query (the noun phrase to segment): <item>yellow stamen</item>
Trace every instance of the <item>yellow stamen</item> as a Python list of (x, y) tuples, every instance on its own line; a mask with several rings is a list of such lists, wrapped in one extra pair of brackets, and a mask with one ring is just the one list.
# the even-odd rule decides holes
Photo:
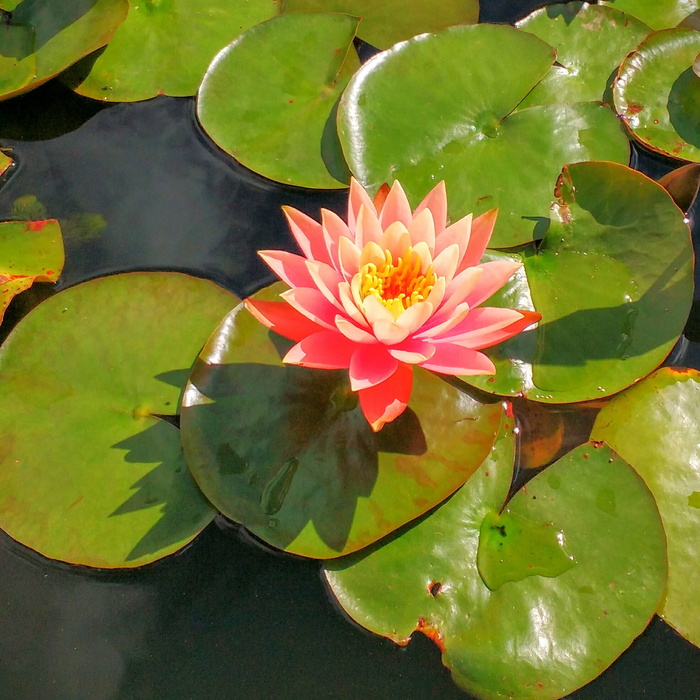
[(360, 270), (360, 294), (363, 299), (370, 295), (376, 296), (392, 314), (395, 320), (409, 307), (426, 299), (438, 279), (431, 264), (425, 273), (421, 273), (422, 259), (410, 246), (404, 255), (400, 257), (395, 265), (390, 251), (385, 250), (385, 262), (378, 266), (374, 263), (366, 263)]

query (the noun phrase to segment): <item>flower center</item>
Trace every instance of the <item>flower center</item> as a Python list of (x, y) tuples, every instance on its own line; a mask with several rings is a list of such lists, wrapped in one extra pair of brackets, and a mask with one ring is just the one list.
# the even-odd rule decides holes
[(409, 247), (404, 255), (394, 264), (390, 251), (385, 250), (385, 262), (378, 266), (374, 263), (367, 263), (360, 268), (361, 283), (360, 292), (363, 299), (370, 295), (376, 296), (392, 314), (395, 319), (409, 307), (421, 301), (425, 301), (437, 280), (431, 264), (425, 273), (421, 273), (422, 259)]

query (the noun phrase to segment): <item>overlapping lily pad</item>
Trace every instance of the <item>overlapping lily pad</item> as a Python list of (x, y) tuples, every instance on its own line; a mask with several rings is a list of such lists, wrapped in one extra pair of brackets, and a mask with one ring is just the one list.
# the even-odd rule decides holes
[(0, 323), (8, 305), (14, 296), (27, 289), (35, 282), (56, 282), (63, 268), (65, 256), (60, 226), (56, 220), (46, 221), (12, 222), (0, 222)]
[[(360, 549), (430, 509), (462, 485), (490, 452), (503, 411), (500, 402), (481, 404), (432, 373), (417, 368), (410, 403), (403, 415), (374, 434), (358, 406), (357, 395), (350, 391), (346, 371), (313, 370), (283, 364), (280, 359), (293, 344), (263, 327), (242, 305), (227, 317), (207, 343), (193, 371), (183, 399), (181, 427), (187, 461), (203, 492), (222, 513), (241, 523), (266, 542), (290, 552), (317, 558), (333, 557)], [(275, 298), (279, 284), (260, 293), (263, 298)]]
[(635, 137), (648, 147), (677, 158), (700, 162), (700, 78), (693, 72), (693, 64), (700, 51), (700, 32), (690, 29), (671, 29), (654, 33), (622, 63), (614, 88), (615, 107)]
[(654, 495), (661, 514), (668, 542), (669, 576), (667, 595), (660, 611), (661, 616), (694, 644), (700, 646), (700, 581), (696, 575), (700, 556), (700, 446), (697, 441), (700, 430), (700, 373), (694, 370), (662, 369), (611, 401), (599, 414), (592, 433), (592, 438), (606, 441), (628, 460), (645, 480)]
[(399, 179), (415, 205), (439, 180), (446, 180), (451, 219), (496, 208), (500, 209), (491, 247), (507, 247), (534, 240), (538, 223), (547, 218), (551, 201), (551, 185), (564, 163), (597, 158), (627, 163), (629, 145), (612, 112), (607, 107), (592, 103), (537, 106), (513, 112), (530, 90), (547, 74), (555, 59), (555, 49), (532, 35), (501, 24), (452, 27), (440, 33), (414, 38), (374, 57), (356, 74), (343, 95), (337, 120), (344, 152), (353, 173), (369, 189), (376, 190), (384, 183)]
[(501, 435), (491, 456), (457, 493), (421, 522), (359, 554), (325, 563), (326, 579), (340, 604), (356, 622), (403, 645), (417, 629), (436, 641), (456, 682), (479, 698), (560, 698), (598, 676), (640, 634), (658, 606), (666, 581), (666, 551), (663, 527), (654, 500), (641, 478), (606, 446), (584, 444), (534, 478), (509, 503), (506, 511), (497, 516), (507, 495), (512, 473), (513, 457), (512, 436)]
[[(249, 0), (234, 2), (227, 0), (171, 0), (164, 2), (152, 0), (131, 3), (128, 16), (102, 54), (88, 57), (68, 72), (64, 79), (77, 93), (96, 99), (114, 101), (132, 101), (148, 99), (157, 95), (186, 96), (194, 95), (211, 61), (217, 53), (247, 29), (276, 15), (279, 10), (279, 0)], [(235, 81), (228, 87), (236, 90)]]
[(398, 41), (405, 40), (422, 33), (438, 31), (451, 25), (477, 23), (479, 14), (479, 0), (443, 0), (439, 3), (429, 0), (413, 0), (408, 3), (404, 0), (383, 0), (379, 3), (375, 0), (284, 0), (284, 12), (340, 12), (362, 18), (358, 31), (358, 37), (379, 49), (386, 49)]
[(8, 169), (12, 165), (13, 161), (11, 157), (1, 151), (0, 152), (0, 176), (4, 174)]
[(682, 213), (664, 188), (638, 172), (614, 163), (580, 163), (566, 166), (558, 183), (551, 225), (537, 251), (532, 245), (520, 253), (526, 269), (488, 303), (521, 308), (533, 307), (543, 315), (539, 326), (487, 351), (498, 367), (495, 377), (470, 377), (465, 380), (485, 390), (507, 395), (522, 394), (537, 401), (563, 403), (598, 398), (618, 392), (648, 374), (664, 360), (683, 331), (693, 297), (693, 254), (689, 231)]
[(557, 60), (545, 77), (522, 102), (520, 107), (535, 105), (597, 100), (612, 103), (611, 87), (613, 78), (621, 61), (631, 51), (652, 31), (650, 27), (634, 17), (610, 7), (589, 4), (582, 2), (572, 2), (565, 4), (548, 5), (535, 11), (516, 25), (520, 29), (534, 34), (557, 49)]
[(700, 8), (700, 0), (598, 0), (599, 4), (611, 6), (624, 12), (634, 15), (654, 29), (658, 30), (677, 26), (682, 21)]
[(132, 273), (94, 280), (59, 293), (36, 307), (17, 325), (0, 349), (0, 526), (15, 539), (50, 558), (97, 567), (130, 567), (154, 561), (183, 547), (213, 518), (215, 512), (198, 490), (184, 462), (178, 429), (156, 415), (177, 413), (182, 388), (197, 353), (219, 319), (235, 304), (235, 297), (209, 282), (174, 273)]
[(284, 14), (249, 30), (220, 53), (207, 72), (198, 95), (197, 113), (203, 128), (219, 146), (249, 168), (273, 180), (305, 187), (326, 188), (346, 187), (349, 175), (339, 144), (335, 126), (336, 103), (348, 81), (360, 65), (353, 43), (358, 20), (347, 15), (324, 13)]
[(89, 53), (107, 44), (127, 15), (129, 4), (127, 0), (25, 0), (14, 7), (10, 23), (0, 23), (0, 36), (2, 40), (0, 55), (0, 98), (6, 98), (37, 86), (54, 76)]

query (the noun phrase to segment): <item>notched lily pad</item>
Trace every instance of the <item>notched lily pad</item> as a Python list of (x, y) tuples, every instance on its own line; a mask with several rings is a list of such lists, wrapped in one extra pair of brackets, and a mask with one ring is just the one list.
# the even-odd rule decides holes
[(10, 222), (0, 223), (0, 322), (2, 322), (5, 310), (14, 296), (28, 289), (35, 282), (57, 282), (63, 268), (65, 257), (60, 225), (55, 219), (46, 221)]
[(609, 7), (578, 2), (571, 2), (564, 4), (549, 5), (535, 11), (517, 23), (516, 27), (533, 34), (552, 45), (557, 51), (557, 62), (522, 102), (520, 107), (541, 104), (552, 104), (582, 101), (602, 101), (612, 104), (611, 86), (613, 78), (622, 59), (640, 43), (652, 30), (649, 26), (632, 16)]
[(616, 109), (634, 136), (647, 147), (676, 158), (692, 161), (700, 161), (700, 79), (693, 70), (694, 62), (700, 50), (700, 32), (689, 29), (670, 29), (654, 33), (639, 46), (621, 65), (613, 90)]
[[(290, 552), (316, 558), (333, 557), (360, 549), (432, 508), (466, 481), (490, 452), (503, 410), (500, 402), (481, 404), (432, 373), (416, 368), (411, 402), (403, 415), (374, 434), (358, 406), (357, 395), (350, 390), (346, 371), (315, 370), (282, 364), (281, 359), (292, 344), (259, 324), (242, 305), (230, 314), (211, 337), (194, 368), (184, 395), (181, 426), (186, 457), (194, 476), (209, 500), (226, 516), (241, 523), (266, 542)], [(260, 293), (261, 297), (276, 298), (277, 285)]]
[(35, 308), (14, 328), (0, 349), (0, 526), (14, 539), (50, 558), (96, 567), (119, 568), (146, 564), (180, 549), (210, 522), (216, 512), (198, 490), (185, 465), (178, 429), (157, 417), (175, 413), (192, 362), (212, 328), (237, 300), (232, 295), (209, 282), (174, 273), (133, 273), (97, 279), (58, 293)]
[(126, 17), (129, 7), (128, 0), (24, 0), (13, 9), (11, 19), (0, 23), (0, 99), (10, 97), (36, 87), (59, 73), (83, 57), (107, 44)]
[(616, 393), (648, 374), (664, 360), (683, 331), (693, 297), (693, 255), (690, 234), (682, 213), (662, 186), (636, 171), (615, 163), (580, 163), (566, 166), (558, 182), (551, 224), (538, 249), (530, 247), (521, 252), (526, 274), (518, 275), (488, 303), (492, 305), (510, 305), (511, 298), (531, 295), (532, 306), (543, 315), (538, 327), (486, 351), (496, 363), (496, 376), (464, 378), (467, 382), (487, 391), (508, 395), (522, 394), (537, 401), (563, 403), (593, 399)]
[(350, 78), (359, 66), (359, 59), (352, 43), (359, 19), (346, 15), (323, 13), (281, 15), (246, 32), (218, 55), (207, 72), (198, 93), (197, 114), (203, 128), (216, 144), (248, 168), (275, 181), (313, 188), (342, 188), (349, 182), (349, 173), (340, 149), (335, 124), (337, 101)]
[(143, 0), (131, 3), (128, 16), (103, 52), (89, 56), (69, 70), (61, 79), (81, 95), (105, 101), (134, 101), (148, 99), (160, 94), (175, 96), (190, 96), (195, 94), (210, 63), (216, 54), (244, 31), (276, 15), (279, 10), (279, 0), (167, 0)]
[(700, 430), (700, 373), (695, 370), (679, 370), (663, 368), (613, 400), (599, 413), (591, 437), (608, 441), (641, 475), (654, 495), (663, 521), (668, 543), (669, 577), (667, 593), (659, 614), (691, 642), (700, 647), (700, 581), (698, 577), (698, 563), (700, 559), (700, 448), (697, 437)]
[[(347, 613), (360, 624), (399, 643), (406, 643), (416, 629), (425, 633), (441, 647), (444, 662), (459, 685), (480, 698), (560, 698), (598, 676), (642, 631), (658, 606), (666, 581), (666, 553), (664, 533), (654, 499), (641, 478), (606, 445), (584, 444), (530, 481), (511, 501), (505, 514), (496, 517), (508, 493), (513, 465), (512, 435), (500, 435), (494, 453), (453, 497), (420, 522), (360, 553), (324, 564), (329, 587)], [(484, 542), (484, 530), (501, 539), (500, 525), (508, 538), (520, 528), (521, 543), (493, 557), (493, 544)], [(483, 549), (491, 550), (491, 568), (485, 575)]]
[[(565, 162), (594, 159), (628, 162), (629, 144), (612, 111), (603, 105), (591, 103), (537, 106), (513, 111), (547, 73), (555, 60), (554, 48), (530, 34), (504, 25), (485, 25), (451, 27), (438, 34), (416, 37), (372, 58), (358, 71), (343, 94), (338, 115), (339, 136), (351, 170), (366, 187), (375, 191), (384, 183), (399, 179), (415, 206), (439, 180), (446, 180), (451, 220), (496, 208), (500, 209), (491, 247), (512, 247), (536, 239), (541, 222), (547, 220), (551, 199), (551, 186)], [(419, 104), (421, 119), (415, 116)]]
[(452, 25), (463, 24), (474, 24), (478, 22), (479, 10), (479, 0), (443, 0), (439, 3), (429, 0), (412, 0), (408, 3), (404, 0), (383, 0), (379, 3), (375, 0), (284, 0), (283, 12), (339, 12), (362, 18), (358, 31), (358, 37), (377, 48), (385, 49), (399, 41), (408, 39), (422, 33), (438, 31)]

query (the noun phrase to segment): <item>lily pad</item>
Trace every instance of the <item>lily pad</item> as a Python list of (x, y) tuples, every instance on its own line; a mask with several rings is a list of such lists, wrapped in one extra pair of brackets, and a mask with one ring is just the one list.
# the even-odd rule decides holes
[(0, 151), (0, 176), (2, 176), (8, 169), (12, 165), (13, 161), (11, 157)]
[(615, 107), (634, 136), (647, 147), (674, 157), (692, 161), (700, 161), (700, 78), (693, 72), (693, 64), (700, 50), (700, 32), (689, 29), (671, 29), (654, 33), (645, 41), (622, 63), (614, 88)]
[(55, 220), (24, 222), (0, 222), (0, 322), (2, 322), (5, 310), (14, 296), (27, 289), (35, 282), (57, 282), (63, 268), (65, 256), (60, 226)]
[(131, 273), (94, 280), (56, 294), (30, 312), (13, 330), (0, 349), (0, 526), (16, 540), (50, 558), (97, 567), (133, 567), (153, 561), (180, 549), (210, 522), (215, 512), (197, 488), (185, 465), (178, 429), (156, 416), (176, 413), (181, 392), (193, 360), (211, 330), (237, 299), (210, 282), (174, 273)]
[(661, 177), (658, 181), (670, 194), (679, 208), (687, 213), (700, 190), (700, 163), (689, 163), (685, 165), (673, 170)]
[[(410, 404), (400, 417), (374, 434), (359, 407), (356, 394), (350, 391), (346, 371), (317, 370), (282, 364), (281, 359), (293, 343), (265, 329), (242, 305), (229, 314), (209, 340), (195, 366), (184, 395), (181, 426), (186, 459), (202, 491), (223, 514), (249, 528), (257, 536), (282, 550), (314, 558), (331, 558), (360, 549), (427, 511), (463, 485), (490, 452), (503, 412), (500, 402), (482, 404), (430, 372), (416, 368)], [(259, 292), (258, 298), (275, 299), (280, 285)]]
[(520, 108), (538, 104), (552, 104), (582, 101), (602, 101), (612, 103), (611, 87), (613, 78), (620, 63), (652, 30), (649, 26), (632, 16), (610, 7), (579, 2), (572, 2), (565, 4), (548, 5), (535, 11), (515, 25), (520, 29), (532, 33), (557, 49), (557, 61), (543, 79), (521, 103)]
[(668, 542), (669, 576), (667, 595), (660, 611), (661, 616), (691, 642), (700, 647), (700, 581), (697, 572), (700, 555), (700, 446), (697, 441), (700, 430), (700, 373), (695, 370), (679, 370), (664, 368), (612, 400), (599, 414), (592, 433), (594, 439), (605, 440), (630, 462), (643, 478), (654, 495), (660, 511)]
[(147, 99), (160, 94), (175, 96), (190, 96), (195, 94), (209, 65), (216, 54), (244, 31), (276, 15), (279, 10), (279, 0), (239, 0), (233, 3), (228, 0), (143, 0), (131, 3), (127, 18), (101, 54), (90, 56), (72, 68), (62, 79), (79, 94), (96, 99), (110, 101), (134, 101)]
[(599, 4), (615, 7), (617, 9), (635, 16), (656, 30), (675, 27), (687, 17), (700, 8), (700, 0), (598, 0)]
[(352, 43), (358, 20), (344, 14), (283, 14), (248, 31), (219, 54), (206, 74), (198, 95), (197, 114), (204, 130), (220, 147), (247, 167), (273, 180), (305, 187), (322, 188), (342, 188), (349, 182), (349, 174), (340, 147), (335, 127), (337, 99), (360, 63)]
[(489, 301), (489, 305), (511, 306), (516, 298), (522, 308), (534, 308), (543, 315), (538, 327), (486, 351), (495, 363), (498, 372), (492, 377), (463, 378), (478, 388), (504, 395), (522, 395), (541, 402), (563, 403), (593, 399), (616, 393), (650, 373), (664, 360), (683, 331), (693, 298), (693, 255), (690, 234), (682, 213), (663, 187), (641, 174), (617, 163), (575, 163), (564, 168), (555, 192), (558, 200), (553, 209), (551, 224), (539, 247), (529, 246), (520, 253), (526, 270)]
[[(501, 515), (497, 515), (509, 491), (513, 461), (512, 435), (500, 435), (495, 450), (474, 476), (450, 499), (422, 521), (356, 555), (325, 563), (326, 580), (343, 609), (359, 624), (398, 643), (406, 644), (416, 629), (435, 640), (456, 683), (480, 698), (559, 699), (598, 676), (643, 631), (662, 597), (666, 580), (666, 551), (664, 533), (654, 499), (640, 477), (606, 446), (589, 444), (576, 449), (537, 476), (518, 492)], [(483, 570), (489, 562), (502, 571)]]
[(127, 15), (129, 5), (128, 0), (25, 0), (13, 10), (11, 20), (0, 24), (0, 35), (3, 39), (0, 61), (0, 98), (7, 98), (38, 86), (88, 54), (106, 45)]
[(352, 79), (341, 100), (338, 117), (340, 139), (351, 170), (368, 189), (375, 191), (384, 183), (399, 179), (414, 205), (440, 180), (446, 180), (451, 220), (497, 208), (499, 215), (490, 246), (507, 247), (534, 240), (538, 224), (548, 218), (552, 184), (565, 163), (596, 158), (627, 163), (630, 146), (611, 110), (597, 103), (537, 106), (512, 112), (551, 68), (556, 54), (553, 48), (532, 35), (505, 25), (485, 25), (450, 27), (439, 34), (416, 37), (370, 59)]
[(452, 25), (461, 24), (476, 24), (479, 16), (479, 0), (443, 0), (437, 4), (432, 0), (412, 0), (408, 3), (404, 0), (383, 0), (379, 3), (375, 0), (284, 0), (283, 12), (339, 12), (362, 18), (358, 31), (358, 37), (377, 48), (385, 49), (399, 41), (408, 39), (418, 34), (438, 31)]

